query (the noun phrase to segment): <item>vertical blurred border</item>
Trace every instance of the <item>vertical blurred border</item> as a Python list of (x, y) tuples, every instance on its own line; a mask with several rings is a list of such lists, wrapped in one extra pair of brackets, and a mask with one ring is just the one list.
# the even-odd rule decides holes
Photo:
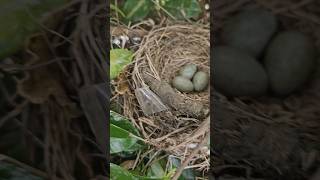
[(214, 69), (215, 68), (211, 67), (213, 61), (212, 57), (214, 44), (213, 32), (214, 26), (214, 0), (210, 0), (210, 75), (211, 73), (210, 80), (210, 170), (209, 177), (210, 179), (214, 179), (212, 170), (214, 162), (213, 164), (214, 159), (213, 152), (213, 148), (214, 144), (212, 135), (213, 135), (214, 116), (214, 99), (213, 92), (214, 94), (213, 85)]
[[(107, 85), (108, 91), (108, 96), (109, 94), (107, 105), (107, 112), (111, 111), (110, 110), (109, 101), (110, 103), (110, 92), (111, 92), (109, 88), (110, 88), (109, 83), (110, 85), (110, 76), (109, 78), (110, 72), (110, 68), (109, 70), (110, 64), (109, 54), (110, 50), (110, 16), (110, 2), (109, 0), (105, 0), (106, 2), (106, 12), (107, 20), (105, 30), (105, 37), (106, 41), (105, 45), (107, 52), (107, 66), (108, 64), (107, 70), (108, 75), (107, 78), (108, 87)], [(109, 141), (110, 137), (110, 133), (109, 128), (110, 130), (110, 125), (109, 121), (110, 119), (110, 115), (108, 112), (107, 119), (107, 133), (107, 150), (106, 154), (107, 164), (107, 177), (111, 178), (110, 177), (110, 165), (109, 167), (110, 161), (110, 143)]]

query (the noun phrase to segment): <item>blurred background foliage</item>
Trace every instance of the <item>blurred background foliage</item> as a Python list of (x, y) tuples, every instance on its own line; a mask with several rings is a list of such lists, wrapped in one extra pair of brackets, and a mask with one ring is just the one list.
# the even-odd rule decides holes
[[(160, 14), (162, 14), (175, 20), (183, 20), (198, 19), (203, 12), (200, 5), (199, 1), (195, 0), (132, 0), (124, 1), (118, 0), (113, 0), (110, 7), (112, 11), (112, 17), (125, 23), (133, 23), (144, 20), (148, 18), (154, 18)], [(163, 15), (159, 17), (164, 18)]]

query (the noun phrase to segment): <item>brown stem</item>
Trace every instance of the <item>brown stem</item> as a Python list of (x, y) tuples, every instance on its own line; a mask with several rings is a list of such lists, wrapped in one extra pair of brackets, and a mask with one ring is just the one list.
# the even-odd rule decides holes
[(192, 159), (207, 142), (209, 137), (210, 132), (209, 134), (207, 130), (207, 133), (205, 137), (201, 142), (185, 160), (177, 170), (173, 177), (172, 176), (172, 180), (177, 180), (180, 176), (182, 173), (184, 169), (189, 163)]

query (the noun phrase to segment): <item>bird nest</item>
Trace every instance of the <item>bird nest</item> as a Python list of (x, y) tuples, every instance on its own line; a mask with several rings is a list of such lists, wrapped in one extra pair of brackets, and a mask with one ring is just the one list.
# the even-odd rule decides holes
[[(320, 126), (319, 120), (320, 84), (319, 67), (316, 72), (302, 90), (294, 93), (285, 98), (278, 98), (267, 95), (259, 98), (244, 97), (236, 98), (231, 98), (215, 92), (215, 119), (213, 135), (214, 149), (217, 153), (214, 162), (214, 172), (218, 173), (222, 171), (227, 164), (240, 165), (238, 166), (231, 166), (241, 169), (245, 166), (258, 171), (253, 171), (262, 174), (267, 174), (273, 177), (281, 174), (290, 179), (298, 178), (305, 178), (318, 161), (315, 154), (320, 150), (319, 141), (320, 134), (318, 130)], [(320, 37), (319, 33), (320, 23), (320, 16), (319, 12), (316, 8), (319, 4), (314, 1), (302, 1), (298, 2), (291, 0), (278, 1), (274, 0), (270, 1), (266, 0), (255, 1), (245, 0), (238, 1), (234, 0), (216, 2), (213, 8), (215, 15), (215, 21), (213, 29), (215, 35), (214, 39), (218, 39), (225, 20), (247, 7), (254, 7), (267, 9), (276, 15), (280, 22), (281, 28), (287, 30), (297, 30), (313, 37), (314, 41), (318, 50), (320, 49)]]
[[(190, 162), (197, 167), (209, 170), (209, 150), (207, 145), (209, 129), (209, 104), (210, 92), (209, 87), (202, 92), (182, 93), (171, 86), (171, 81), (177, 74), (181, 67), (187, 64), (196, 64), (199, 69), (209, 74), (210, 69), (209, 64), (210, 38), (209, 27), (204, 25), (178, 24), (173, 25), (169, 25), (154, 27), (143, 39), (139, 48), (135, 54), (134, 63), (129, 66), (126, 76), (129, 81), (130, 87), (130, 93), (124, 94), (124, 114), (132, 118), (136, 126), (142, 133), (144, 140), (158, 151), (165, 151), (182, 159), (183, 160), (193, 153)], [(143, 106), (156, 112), (149, 114), (143, 113)], [(153, 99), (148, 98), (151, 92)]]

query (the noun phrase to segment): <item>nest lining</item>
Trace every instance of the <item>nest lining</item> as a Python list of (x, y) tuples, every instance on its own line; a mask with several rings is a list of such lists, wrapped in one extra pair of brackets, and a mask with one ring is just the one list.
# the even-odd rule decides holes
[[(196, 64), (200, 70), (210, 73), (209, 56), (210, 47), (209, 36), (209, 29), (197, 28), (190, 25), (176, 25), (172, 26), (169, 26), (151, 31), (139, 49), (136, 54), (136, 59), (135, 68), (133, 72), (133, 81), (137, 88), (146, 85), (144, 78), (140, 74), (146, 71), (160, 81), (164, 81), (170, 83), (173, 78), (181, 68), (183, 66), (190, 63)], [(205, 104), (209, 104), (209, 88), (205, 91), (200, 93), (192, 93), (186, 94), (175, 91), (178, 93), (191, 99), (205, 101)]]

